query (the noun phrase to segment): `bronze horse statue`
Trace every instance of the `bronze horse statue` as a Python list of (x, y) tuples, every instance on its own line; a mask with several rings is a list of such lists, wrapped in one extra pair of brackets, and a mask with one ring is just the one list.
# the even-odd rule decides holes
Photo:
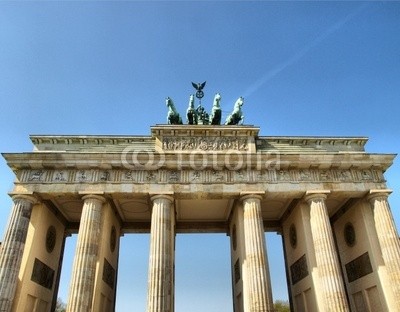
[(221, 95), (218, 93), (216, 93), (214, 99), (211, 115), (210, 119), (211, 121), (211, 125), (220, 125), (221, 121), (221, 106), (220, 108)]
[(197, 125), (198, 123), (198, 115), (196, 110), (194, 107), (194, 95), (190, 95), (189, 103), (188, 108), (186, 112), (187, 119), (187, 123), (191, 125)]
[(228, 116), (225, 122), (225, 125), (234, 125), (243, 124), (244, 118), (241, 108), (242, 107), (244, 102), (244, 98), (243, 97), (239, 97), (237, 101), (235, 102), (233, 112), (229, 115)]
[(166, 105), (168, 108), (167, 123), (170, 124), (182, 124), (182, 120), (179, 114), (176, 109), (174, 104), (171, 98), (167, 97), (166, 100)]

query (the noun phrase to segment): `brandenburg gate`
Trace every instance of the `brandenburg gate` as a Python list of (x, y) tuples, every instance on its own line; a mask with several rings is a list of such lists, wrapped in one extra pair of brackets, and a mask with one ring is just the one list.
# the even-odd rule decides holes
[(234, 312), (259, 312), (274, 311), (265, 237), (265, 231), (279, 232), (282, 236), (286, 267), (286, 278), (292, 311), (400, 311), (400, 242), (388, 202), (390, 191), (385, 184), (384, 172), (390, 167), (395, 156), (390, 154), (370, 154), (363, 149), (367, 139), (362, 137), (277, 137), (259, 136), (259, 127), (242, 125), (184, 125), (166, 124), (151, 127), (151, 136), (30, 136), (34, 151), (25, 153), (7, 153), (3, 155), (16, 177), (14, 190), (10, 193), (14, 203), (1, 247), (0, 262), (0, 311), (53, 311), (56, 302), (65, 238), (72, 233), (78, 233), (67, 307), (68, 312), (114, 312), (120, 235), (131, 233), (150, 233), (147, 312), (174, 312), (174, 258), (176, 233), (225, 233), (230, 236), (233, 308)]

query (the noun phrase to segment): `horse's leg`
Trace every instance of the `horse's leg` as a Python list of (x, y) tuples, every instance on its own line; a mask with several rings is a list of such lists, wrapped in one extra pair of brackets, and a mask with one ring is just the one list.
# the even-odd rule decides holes
[(193, 112), (188, 112), (187, 116), (188, 122), (188, 124), (192, 125), (193, 123)]

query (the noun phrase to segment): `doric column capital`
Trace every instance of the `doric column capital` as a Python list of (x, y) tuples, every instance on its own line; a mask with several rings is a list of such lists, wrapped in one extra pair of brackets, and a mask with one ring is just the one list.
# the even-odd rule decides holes
[(392, 190), (388, 189), (372, 189), (368, 192), (367, 199), (371, 202), (369, 203), (373, 203), (373, 200), (380, 198), (383, 199), (387, 199), (390, 194), (392, 193)]
[(103, 204), (107, 201), (106, 200), (102, 195), (96, 194), (86, 194), (81, 198), (85, 201), (90, 200), (94, 200), (98, 201), (102, 204)]
[(314, 200), (325, 200), (330, 192), (330, 190), (308, 190), (310, 191), (306, 191), (304, 198), (305, 201), (309, 203)]
[(171, 194), (150, 194), (151, 196), (150, 198), (152, 202), (154, 202), (158, 200), (166, 200), (170, 202), (171, 203), (175, 202), (174, 201), (173, 193)]
[(11, 197), (14, 202), (16, 202), (17, 200), (21, 200), (28, 201), (31, 205), (36, 204), (38, 201), (33, 195), (29, 194), (12, 194)]
[(252, 200), (256, 200), (261, 201), (265, 192), (241, 192), (240, 195), (240, 199), (241, 201)]

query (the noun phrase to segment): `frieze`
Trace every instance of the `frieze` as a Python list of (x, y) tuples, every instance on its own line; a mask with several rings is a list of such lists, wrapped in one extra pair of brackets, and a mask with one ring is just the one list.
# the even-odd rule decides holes
[(340, 169), (328, 169), (324, 170), (312, 169), (281, 169), (277, 170), (273, 169), (256, 170), (250, 169), (229, 170), (213, 169), (185, 169), (179, 170), (175, 169), (141, 170), (98, 170), (94, 169), (68, 170), (24, 170), (20, 175), (19, 182), (31, 184), (40, 183), (109, 183), (167, 183), (171, 184), (182, 183), (318, 183), (322, 182), (335, 183), (344, 183), (367, 182), (380, 183), (385, 182), (382, 172), (372, 169), (365, 170), (351, 169), (344, 170)]
[(189, 137), (191, 138), (183, 137), (164, 137), (162, 140), (162, 146), (163, 150), (180, 151), (190, 151), (194, 150), (213, 151), (229, 151), (227, 150), (248, 151), (248, 142), (247, 138), (227, 137)]

